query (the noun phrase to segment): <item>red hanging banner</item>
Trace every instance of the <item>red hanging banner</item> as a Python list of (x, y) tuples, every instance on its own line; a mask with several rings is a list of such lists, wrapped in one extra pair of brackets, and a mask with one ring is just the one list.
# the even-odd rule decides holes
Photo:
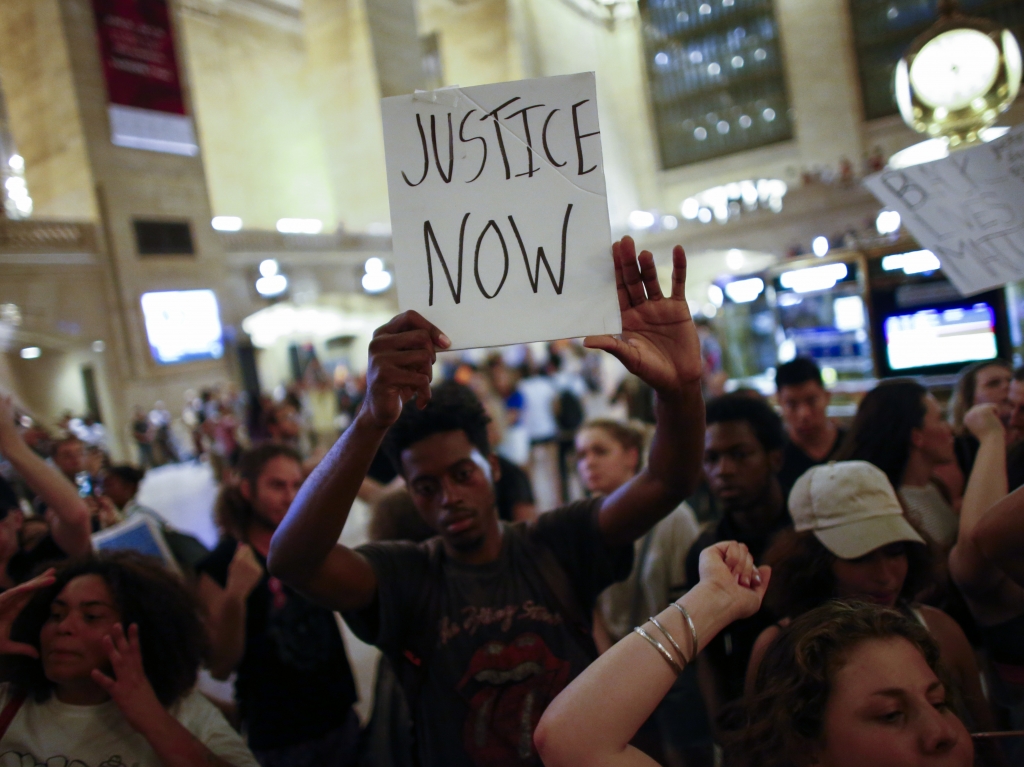
[(167, 0), (92, 0), (103, 68), (108, 90), (109, 103), (180, 115), (186, 114), (180, 82)]

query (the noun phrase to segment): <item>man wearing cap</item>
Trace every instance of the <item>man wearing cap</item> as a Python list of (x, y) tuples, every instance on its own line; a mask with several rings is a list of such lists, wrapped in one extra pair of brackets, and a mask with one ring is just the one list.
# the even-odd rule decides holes
[(789, 497), (789, 509), (794, 529), (780, 534), (763, 558), (774, 567), (768, 607), (783, 619), (763, 631), (754, 645), (746, 681), (747, 691), (752, 690), (758, 667), (769, 645), (790, 620), (832, 598), (855, 600), (899, 610), (928, 629), (939, 646), (944, 664), (952, 673), (976, 725), (986, 729), (992, 718), (980, 686), (977, 666), (973, 651), (958, 624), (941, 610), (917, 604), (912, 601), (929, 578), (925, 541), (909, 523), (886, 473), (864, 460), (827, 463), (811, 468), (798, 479)]
[[(698, 566), (700, 551), (720, 541), (735, 540), (745, 544), (757, 563), (775, 533), (790, 524), (783, 493), (777, 475), (782, 463), (784, 433), (781, 419), (765, 401), (734, 392), (707, 403), (704, 466), (710, 491), (723, 516), (716, 525), (705, 530), (689, 550), (686, 560), (687, 583), (694, 584), (699, 580)], [(755, 639), (772, 621), (763, 610), (754, 616), (734, 623), (718, 634), (698, 657), (698, 675), (704, 700), (713, 721), (722, 706), (742, 696), (747, 664)]]

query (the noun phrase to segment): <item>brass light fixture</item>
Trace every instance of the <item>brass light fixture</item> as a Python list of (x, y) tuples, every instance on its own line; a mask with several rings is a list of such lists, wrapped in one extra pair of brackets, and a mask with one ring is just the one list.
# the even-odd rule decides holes
[(898, 63), (895, 76), (895, 93), (901, 116), (910, 128), (931, 137), (947, 139), (950, 149), (979, 142), (981, 131), (993, 125), (1000, 114), (1008, 109), (1020, 90), (1022, 71), (1021, 49), (1012, 32), (984, 19), (969, 17), (961, 13), (955, 0), (939, 0), (940, 17), (935, 24), (913, 41), (905, 56)]

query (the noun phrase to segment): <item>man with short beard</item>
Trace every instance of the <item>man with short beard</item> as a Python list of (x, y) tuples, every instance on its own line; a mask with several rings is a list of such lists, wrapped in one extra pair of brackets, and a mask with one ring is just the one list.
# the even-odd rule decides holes
[(225, 535), (215, 550), (197, 565), (199, 598), (206, 612), (210, 647), (207, 663), (214, 678), (225, 679), (236, 670), (235, 694), (249, 747), (263, 767), (351, 767), (355, 766), (360, 728), (353, 706), (357, 692), (333, 611), (320, 607), (267, 573), (265, 565), (271, 537), (291, 504), (304, 478), (300, 455), (288, 445), (267, 442), (243, 454), (238, 461), (237, 480), (223, 486), (214, 512)]

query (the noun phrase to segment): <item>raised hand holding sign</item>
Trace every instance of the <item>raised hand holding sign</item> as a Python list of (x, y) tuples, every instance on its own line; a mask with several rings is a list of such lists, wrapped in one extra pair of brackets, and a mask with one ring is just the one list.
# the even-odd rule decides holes
[(668, 392), (677, 391), (685, 384), (700, 379), (701, 361), (698, 337), (684, 295), (686, 272), (686, 259), (682, 246), (676, 245), (673, 251), (672, 289), (669, 297), (664, 296), (659, 283), (653, 257), (649, 251), (642, 251), (637, 258), (634, 241), (628, 235), (612, 246), (619, 305), (622, 317), (622, 339), (610, 335), (586, 337), (586, 347), (605, 350), (617, 357), (630, 371), (642, 379), (663, 396)]

